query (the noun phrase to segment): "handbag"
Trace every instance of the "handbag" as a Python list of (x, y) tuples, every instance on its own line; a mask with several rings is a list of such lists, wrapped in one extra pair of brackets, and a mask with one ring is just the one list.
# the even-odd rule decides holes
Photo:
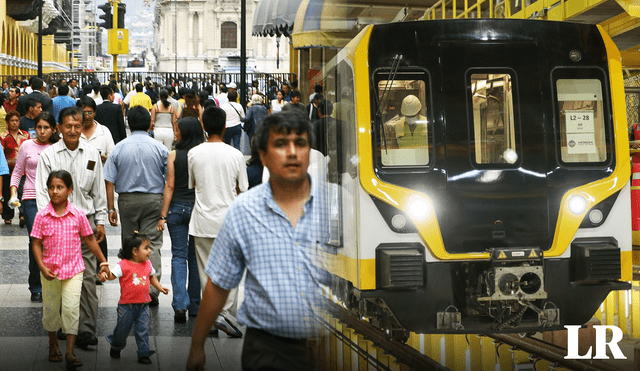
[[(245, 122), (243, 126), (242, 125), (243, 131), (244, 131), (248, 133), (253, 127), (253, 120), (249, 121), (251, 122)], [(239, 117), (242, 122), (242, 117), (239, 113), (237, 109), (230, 103), (228, 104), (235, 110)]]

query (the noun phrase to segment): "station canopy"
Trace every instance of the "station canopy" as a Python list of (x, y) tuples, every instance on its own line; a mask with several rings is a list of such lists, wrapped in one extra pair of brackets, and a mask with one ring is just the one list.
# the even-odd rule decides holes
[(253, 36), (291, 36), (293, 48), (314, 48), (318, 47), (343, 48), (361, 29), (370, 24), (380, 24), (401, 21), (415, 20), (423, 15), (425, 11), (437, 2), (437, 0), (260, 0), (254, 13), (253, 30)]
[(260, 0), (258, 3), (254, 12), (252, 32), (252, 36), (283, 36), (287, 37), (291, 36), (296, 15), (298, 9), (302, 0)]

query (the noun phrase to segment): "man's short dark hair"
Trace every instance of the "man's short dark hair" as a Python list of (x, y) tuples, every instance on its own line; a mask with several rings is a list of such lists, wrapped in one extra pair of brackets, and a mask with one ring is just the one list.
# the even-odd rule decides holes
[(300, 92), (296, 90), (292, 90), (291, 93), (291, 98), (298, 97), (302, 98), (301, 97), (301, 93)]
[(42, 103), (36, 99), (32, 97), (28, 97), (30, 98), (27, 98), (26, 103), (27, 111), (29, 108), (36, 107), (38, 103)]
[(81, 108), (73, 106), (69, 107), (66, 107), (60, 111), (58, 118), (58, 122), (61, 126), (63, 123), (65, 118), (70, 116), (75, 117), (79, 116), (79, 120), (82, 120), (83, 114)]
[(236, 92), (235, 90), (228, 93), (227, 96), (230, 102), (236, 102), (238, 95), (237, 90)]
[(226, 112), (222, 109), (218, 107), (213, 107), (211, 106), (206, 108), (203, 112), (202, 117), (203, 125), (205, 130), (209, 136), (214, 135), (222, 135), (226, 125)]
[(148, 110), (142, 106), (135, 106), (130, 108), (127, 114), (128, 123), (131, 131), (145, 131), (149, 130), (150, 126), (151, 120), (150, 114)]
[(318, 110), (322, 115), (326, 116), (330, 116), (333, 112), (333, 105), (331, 101), (324, 99), (317, 105)]
[(113, 94), (113, 91), (110, 86), (104, 85), (100, 88), (100, 94), (103, 100), (106, 101), (107, 101), (110, 95)]
[(89, 96), (84, 96), (77, 100), (76, 105), (78, 107), (89, 107), (91, 108), (95, 111), (93, 112), (97, 111), (97, 106), (94, 99)]
[(139, 84), (136, 84), (135, 88), (136, 92), (142, 92), (143, 90), (143, 85), (141, 83), (137, 83)]
[(38, 77), (34, 77), (31, 81), (31, 86), (33, 90), (41, 90), (43, 86), (43, 81), (42, 79)]
[(58, 86), (58, 95), (65, 96), (69, 93), (69, 88), (67, 84), (66, 84), (63, 83)]
[(309, 143), (311, 147), (314, 140), (313, 133), (311, 132), (308, 118), (305, 113), (298, 110), (292, 110), (290, 111), (283, 111), (266, 116), (257, 128), (254, 136), (257, 141), (257, 145), (260, 150), (266, 152), (268, 147), (269, 137), (271, 131), (278, 133), (288, 134), (294, 132), (297, 134), (302, 134), (307, 133), (309, 138)]

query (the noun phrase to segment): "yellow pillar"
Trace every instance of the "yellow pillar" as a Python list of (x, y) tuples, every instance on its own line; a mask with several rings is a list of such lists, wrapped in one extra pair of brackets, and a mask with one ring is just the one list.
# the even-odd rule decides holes
[(626, 299), (627, 291), (625, 290), (618, 290), (617, 293), (618, 304), (617, 309), (618, 317), (618, 322), (617, 326), (621, 329), (624, 335), (628, 335), (628, 330), (627, 323), (628, 325), (626, 309), (627, 305)]
[(445, 346), (444, 344), (445, 360), (445, 365), (450, 368), (453, 368), (455, 364), (456, 353), (455, 352), (455, 335), (444, 335), (444, 340)]
[(494, 370), (496, 363), (496, 349), (492, 339), (488, 337), (484, 336), (480, 338), (482, 367), (479, 369), (484, 370)]
[(616, 296), (615, 292), (611, 292), (607, 297), (604, 304), (605, 306), (605, 318), (603, 319), (606, 321), (602, 324), (611, 325), (615, 325), (615, 306)]
[[(454, 370), (465, 371), (466, 369), (466, 356), (469, 349), (469, 345), (466, 339), (469, 338), (464, 335), (449, 335), (453, 337), (454, 346), (452, 353), (447, 346), (448, 353), (446, 358), (449, 359), (449, 353), (451, 353), (454, 358), (451, 369), (452, 367)], [(473, 336), (472, 334), (468, 336)]]
[(639, 338), (640, 336), (640, 281), (632, 281), (631, 300), (631, 311), (630, 315), (631, 323), (631, 336), (634, 338)]

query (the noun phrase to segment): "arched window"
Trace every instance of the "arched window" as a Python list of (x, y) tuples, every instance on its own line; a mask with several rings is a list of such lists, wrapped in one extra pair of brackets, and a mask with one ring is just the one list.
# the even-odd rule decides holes
[(224, 22), (221, 27), (221, 48), (237, 48), (237, 27), (236, 23), (232, 22)]

